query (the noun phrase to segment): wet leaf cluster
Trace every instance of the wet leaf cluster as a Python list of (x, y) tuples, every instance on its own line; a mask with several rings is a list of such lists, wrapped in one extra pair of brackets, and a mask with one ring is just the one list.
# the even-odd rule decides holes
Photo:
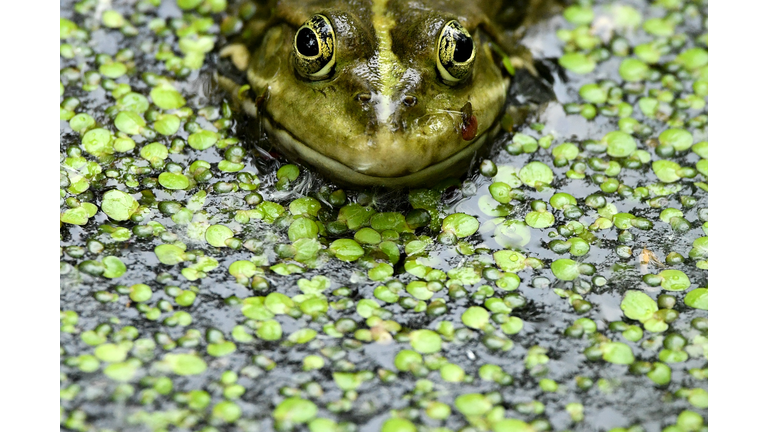
[(708, 326), (707, 1), (662, 0), (642, 5), (620, 1), (576, 1), (552, 18), (567, 93), (495, 140), (488, 158), (462, 179), (450, 179), (428, 188), (403, 191), (343, 189), (259, 146), (269, 141), (221, 95), (202, 91), (216, 67), (218, 49), (247, 29), (248, 21), (267, 13), (258, 2), (215, 0), (141, 0), (104, 6), (96, 0), (62, 1), (60, 27), (61, 425), (68, 430), (199, 430), (422, 431), (707, 431)]

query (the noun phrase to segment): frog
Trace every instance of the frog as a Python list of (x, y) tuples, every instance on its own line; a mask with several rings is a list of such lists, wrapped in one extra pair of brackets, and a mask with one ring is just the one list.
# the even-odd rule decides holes
[(498, 134), (515, 68), (522, 68), (536, 74), (529, 51), (519, 43), (526, 29), (557, 6), (553, 0), (276, 0), (259, 3), (250, 21), (242, 27), (240, 39), (224, 48), (220, 55), (246, 76), (246, 84), (224, 73), (217, 73), (216, 82), (227, 92), (234, 106), (257, 120), (272, 143), (287, 159), (308, 165), (327, 178), (344, 186), (398, 188), (430, 186), (445, 178), (460, 176), (477, 158), (482, 148)]

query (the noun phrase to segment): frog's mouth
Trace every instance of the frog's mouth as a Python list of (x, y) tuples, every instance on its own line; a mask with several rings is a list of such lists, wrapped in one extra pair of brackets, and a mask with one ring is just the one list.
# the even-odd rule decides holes
[(475, 155), (482, 149), (488, 138), (496, 135), (500, 129), (499, 120), (495, 121), (492, 127), (470, 140), (464, 148), (443, 160), (420, 170), (403, 176), (391, 177), (374, 176), (362, 173), (311, 148), (274, 120), (267, 114), (259, 110), (255, 101), (238, 96), (239, 87), (232, 80), (217, 73), (215, 77), (216, 82), (231, 94), (233, 102), (253, 118), (259, 119), (278, 148), (290, 159), (298, 163), (306, 163), (313, 166), (326, 177), (345, 186), (356, 187), (377, 187), (400, 188), (420, 186), (429, 187), (443, 179), (452, 176), (458, 177), (466, 173)]
[(438, 181), (453, 175), (459, 176), (467, 170), (476, 152), (480, 150), (487, 141), (488, 136), (494, 136), (499, 130), (500, 126), (497, 122), (493, 127), (472, 139), (466, 147), (446, 159), (415, 172), (406, 175), (395, 177), (385, 177), (368, 175), (355, 170), (340, 162), (316, 151), (298, 139), (289, 131), (265, 115), (261, 115), (261, 119), (268, 134), (275, 140), (278, 147), (288, 158), (298, 162), (302, 161), (313, 166), (325, 176), (345, 185), (354, 186), (400, 188), (418, 186), (432, 186)]

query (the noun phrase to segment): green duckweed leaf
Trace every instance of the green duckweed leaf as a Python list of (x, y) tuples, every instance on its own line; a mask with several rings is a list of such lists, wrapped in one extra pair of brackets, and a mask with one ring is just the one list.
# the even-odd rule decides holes
[(64, 18), (60, 18), (60, 39), (66, 39), (74, 32), (78, 29), (78, 26), (72, 21), (68, 19)]
[(166, 265), (174, 265), (182, 262), (186, 260), (186, 254), (184, 250), (177, 246), (172, 244), (162, 244), (155, 247), (154, 251), (157, 257), (160, 262)]
[(703, 159), (696, 162), (696, 169), (702, 174), (705, 176), (708, 176), (708, 159)]
[(579, 276), (579, 268), (578, 263), (570, 259), (558, 259), (553, 262), (551, 268), (554, 274), (558, 279), (566, 281), (571, 281), (575, 279)]
[(558, 63), (564, 68), (572, 72), (579, 74), (586, 74), (592, 72), (596, 66), (596, 62), (582, 53), (574, 52), (572, 53), (567, 53), (560, 57)]
[(304, 344), (309, 342), (313, 340), (317, 336), (318, 332), (314, 330), (310, 329), (302, 329), (295, 332), (288, 336), (287, 340), (294, 343), (299, 344)]
[(423, 329), (412, 331), (409, 336), (411, 346), (417, 351), (425, 354), (434, 353), (440, 351), (442, 347), (442, 339), (438, 334), (430, 330)]
[(219, 137), (217, 133), (210, 131), (206, 130), (202, 130), (191, 134), (188, 138), (188, 142), (190, 147), (196, 150), (204, 150), (214, 145), (218, 141)]
[(138, 209), (139, 205), (137, 201), (132, 196), (118, 190), (111, 190), (104, 194), (101, 206), (102, 211), (115, 221), (123, 221), (128, 220), (133, 213)]
[(540, 229), (549, 227), (553, 225), (555, 221), (555, 217), (551, 212), (547, 211), (532, 211), (527, 214), (525, 218), (526, 223), (529, 227)]
[(162, 85), (151, 89), (150, 96), (154, 104), (163, 109), (169, 110), (183, 107), (186, 102), (183, 96), (171, 86), (167, 85)]
[(698, 69), (708, 64), (708, 51), (699, 47), (695, 47), (686, 50), (677, 56), (675, 61), (683, 65), (687, 71), (692, 71)]
[(675, 25), (671, 22), (663, 18), (650, 18), (643, 23), (643, 29), (648, 33), (655, 36), (666, 37), (672, 36), (675, 31)]
[(121, 27), (125, 24), (125, 20), (123, 16), (118, 12), (110, 9), (103, 12), (102, 17), (102, 22), (105, 27), (116, 29)]
[(152, 297), (153, 293), (151, 287), (145, 284), (133, 284), (129, 289), (129, 298), (133, 301), (139, 303), (149, 301)]
[(531, 187), (535, 187), (538, 185), (543, 184), (547, 185), (551, 184), (554, 179), (554, 174), (550, 167), (538, 161), (533, 161), (522, 168), (519, 173), (520, 180), (525, 184)]
[(697, 288), (687, 293), (684, 299), (685, 304), (690, 307), (697, 309), (708, 310), (708, 288)]
[(226, 247), (226, 241), (234, 236), (233, 231), (229, 228), (223, 225), (217, 225), (212, 225), (206, 230), (205, 234), (205, 238), (208, 243), (212, 246), (217, 247)]
[(158, 182), (164, 187), (171, 190), (183, 190), (189, 188), (190, 184), (189, 178), (184, 175), (180, 173), (162, 172), (158, 178)]
[(273, 417), (276, 421), (283, 422), (288, 422), (296, 424), (306, 423), (316, 416), (317, 412), (317, 407), (313, 402), (297, 397), (290, 397), (281, 402), (275, 409), (273, 412)]
[(646, 374), (655, 384), (662, 386), (668, 384), (671, 380), (671, 369), (666, 365), (659, 362), (653, 363), (653, 369)]
[(454, 403), (457, 410), (467, 417), (481, 416), (491, 410), (493, 406), (491, 402), (483, 395), (478, 393), (471, 393), (457, 396)]
[(476, 329), (480, 329), (484, 327), (489, 321), (490, 315), (488, 311), (484, 308), (477, 306), (471, 306), (462, 314), (461, 318), (463, 323), (468, 327)]
[(526, 265), (526, 257), (519, 252), (507, 250), (501, 250), (503, 251), (498, 251), (493, 254), (495, 262), (502, 270), (514, 273), (523, 269)]
[(381, 432), (416, 432), (417, 430), (416, 426), (410, 421), (406, 419), (400, 418), (390, 418), (383, 423), (381, 430)]
[(588, 24), (592, 22), (594, 18), (594, 13), (591, 7), (585, 6), (576, 5), (572, 5), (567, 8), (563, 11), (563, 15), (566, 20), (575, 25), (583, 25)]
[(127, 66), (120, 62), (113, 62), (109, 63), (106, 63), (99, 66), (99, 73), (108, 78), (115, 79), (125, 75), (128, 70)]
[(571, 195), (567, 193), (560, 192), (553, 195), (550, 199), (550, 203), (553, 208), (560, 210), (573, 206), (577, 205), (576, 199)]
[(507, 219), (496, 227), (494, 231), (494, 238), (498, 244), (506, 248), (521, 248), (527, 245), (531, 239), (531, 231), (527, 224), (523, 221), (512, 219)]
[(675, 182), (680, 179), (679, 175), (677, 173), (680, 167), (677, 163), (667, 160), (659, 160), (653, 162), (652, 167), (654, 172), (659, 179), (660, 180), (665, 183), (670, 183)]
[(635, 139), (630, 135), (624, 132), (618, 131), (614, 131), (604, 135), (602, 142), (607, 145), (607, 152), (609, 156), (622, 158), (627, 157), (637, 150), (637, 145)]
[(515, 419), (504, 419), (493, 424), (492, 431), (495, 432), (535, 432), (536, 430), (532, 426), (525, 422), (521, 420)]
[(601, 349), (603, 353), (602, 358), (610, 363), (619, 364), (630, 364), (634, 362), (635, 358), (630, 347), (624, 343), (618, 342), (608, 342), (602, 344)]
[(332, 375), (335, 383), (340, 389), (345, 391), (350, 390), (355, 390), (362, 384), (362, 380), (360, 380), (358, 374), (349, 372), (334, 372)]
[(70, 209), (69, 209), (62, 213), (60, 217), (61, 222), (76, 225), (85, 225), (89, 219), (89, 215), (87, 209), (82, 206)]
[(623, 79), (628, 82), (636, 82), (644, 80), (648, 74), (649, 68), (647, 64), (640, 60), (631, 58), (623, 60), (619, 68), (619, 73), (622, 78)]
[(575, 145), (571, 143), (563, 143), (553, 148), (552, 152), (553, 158), (562, 158), (570, 161), (574, 159), (578, 156), (579, 152), (579, 148)]
[(355, 261), (364, 255), (364, 252), (361, 246), (355, 241), (351, 239), (337, 239), (330, 245), (329, 250), (340, 260), (350, 262)]
[(138, 135), (146, 126), (146, 121), (137, 113), (130, 111), (121, 111), (115, 119), (115, 125), (120, 131), (129, 135)]
[(82, 141), (85, 151), (94, 156), (99, 157), (113, 153), (112, 142), (112, 135), (108, 130), (101, 128), (88, 130), (83, 136)]
[(212, 416), (215, 418), (228, 423), (232, 423), (236, 421), (241, 417), (242, 411), (240, 407), (235, 403), (231, 401), (221, 401), (214, 406), (212, 410)]
[(139, 93), (130, 92), (120, 97), (120, 98), (117, 102), (117, 107), (122, 111), (129, 111), (134, 112), (138, 114), (144, 113), (149, 107), (149, 102), (147, 98), (143, 95)]
[(219, 343), (212, 343), (208, 345), (206, 350), (208, 354), (214, 357), (222, 357), (226, 356), (230, 354), (236, 350), (236, 346), (233, 342), (229, 341), (224, 341)]
[(159, 133), (166, 136), (174, 135), (178, 130), (181, 124), (181, 120), (178, 116), (171, 114), (160, 114), (155, 121), (152, 127)]
[(643, 322), (651, 318), (658, 309), (657, 303), (646, 294), (640, 291), (634, 290), (628, 290), (625, 294), (621, 304), (621, 309), (628, 318)]
[(687, 275), (683, 271), (667, 269), (660, 272), (659, 274), (662, 278), (661, 286), (666, 290), (673, 291), (685, 291), (691, 284)]
[(171, 369), (175, 374), (183, 376), (198, 375), (204, 372), (207, 368), (206, 362), (201, 358), (194, 354), (165, 354), (163, 361), (170, 366)]
[(458, 238), (462, 238), (467, 237), (475, 233), (479, 228), (479, 223), (475, 217), (462, 213), (454, 213), (445, 218), (442, 225), (443, 231), (453, 233)]
[(101, 276), (111, 279), (121, 277), (125, 273), (127, 269), (125, 265), (118, 257), (112, 256), (106, 256), (102, 261), (105, 267), (105, 269)]
[(612, 7), (612, 13), (616, 25), (620, 28), (628, 28), (633, 29), (638, 27), (642, 21), (642, 15), (638, 10), (631, 6), (627, 5), (616, 5)]
[(140, 152), (140, 156), (151, 163), (155, 163), (160, 162), (164, 160), (168, 157), (168, 149), (162, 144), (158, 142), (153, 142), (142, 147)]
[(138, 370), (138, 364), (134, 361), (129, 360), (125, 362), (115, 363), (108, 365), (104, 370), (104, 374), (115, 381), (122, 382), (128, 382), (133, 378)]
[(109, 363), (113, 363), (122, 362), (126, 359), (130, 346), (120, 345), (109, 343), (98, 345), (94, 351), (94, 355), (100, 360)]
[(689, 149), (693, 144), (693, 137), (691, 133), (686, 130), (677, 128), (671, 128), (673, 129), (668, 129), (661, 133), (659, 137), (659, 142), (663, 145), (670, 145), (676, 149), (674, 150), (681, 152)]
[(401, 371), (409, 371), (414, 367), (423, 363), (423, 357), (418, 353), (414, 351), (410, 350), (400, 350), (396, 355), (394, 361), (395, 368)]

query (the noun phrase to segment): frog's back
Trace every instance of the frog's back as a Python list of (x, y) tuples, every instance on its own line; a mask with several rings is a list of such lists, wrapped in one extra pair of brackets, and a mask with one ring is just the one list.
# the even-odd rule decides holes
[(353, 13), (362, 21), (370, 23), (376, 10), (392, 12), (400, 18), (405, 19), (425, 16), (431, 12), (452, 15), (461, 19), (468, 23), (484, 23), (494, 25), (506, 30), (512, 30), (532, 24), (551, 12), (555, 6), (561, 4), (564, 0), (392, 0), (265, 0), (264, 3), (278, 16), (299, 25), (319, 10), (335, 10)]
[(259, 35), (271, 25), (283, 21), (299, 26), (318, 11), (335, 11), (353, 15), (359, 20), (357, 24), (367, 27), (369, 31), (374, 31), (373, 21), (376, 14), (389, 14), (397, 17), (399, 26), (405, 26), (409, 23), (422, 23), (431, 16), (452, 15), (470, 27), (482, 25), (500, 39), (495, 42), (511, 48), (514, 41), (509, 40), (513, 31), (532, 24), (551, 12), (555, 6), (564, 0), (373, 0), (261, 0), (262, 11), (271, 11), (270, 21), (263, 17), (258, 17), (262, 22)]

